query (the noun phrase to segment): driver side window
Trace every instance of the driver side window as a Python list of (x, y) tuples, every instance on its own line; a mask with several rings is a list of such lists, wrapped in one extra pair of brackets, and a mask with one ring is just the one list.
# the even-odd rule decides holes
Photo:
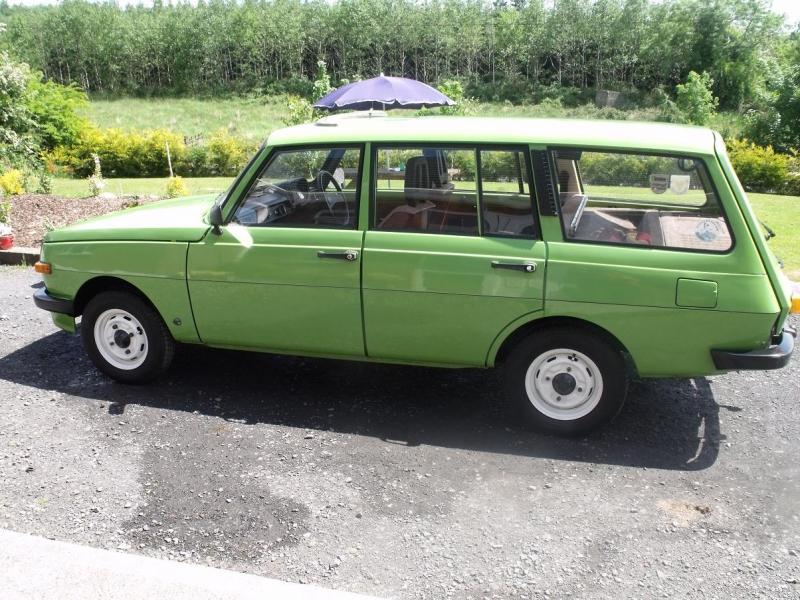
[(358, 211), (358, 183), (360, 179), (361, 148), (330, 147), (324, 148), (276, 150), (265, 167), (251, 186), (235, 213), (233, 221), (244, 226), (355, 229)]

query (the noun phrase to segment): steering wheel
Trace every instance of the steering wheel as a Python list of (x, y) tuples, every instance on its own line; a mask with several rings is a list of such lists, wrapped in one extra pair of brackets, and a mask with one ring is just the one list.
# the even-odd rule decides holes
[[(335, 215), (334, 206), (340, 201), (344, 204), (345, 214), (342, 224), (347, 225), (350, 221), (350, 211), (348, 202), (341, 185), (336, 179), (333, 174), (324, 169), (319, 171), (315, 179), (316, 185), (320, 192), (325, 195), (328, 212), (333, 216)], [(336, 190), (335, 197), (332, 202), (324, 191), (322, 178), (323, 174), (328, 176), (330, 184), (331, 182)]]
[(579, 204), (576, 210), (573, 218), (569, 228), (569, 236), (574, 237), (577, 231), (578, 227), (586, 206), (588, 202), (588, 194), (583, 194)]
[(320, 192), (324, 192), (324, 188), (322, 178), (323, 174), (328, 175), (330, 184), (332, 183), (337, 192), (341, 194), (343, 190), (340, 184), (335, 178), (333, 174), (326, 170), (320, 170), (317, 175), (315, 179), (318, 188)]
[(291, 193), (287, 190), (271, 182), (257, 182), (248, 194), (248, 198), (255, 196), (259, 196), (267, 194), (274, 194), (285, 197), (291, 198)]

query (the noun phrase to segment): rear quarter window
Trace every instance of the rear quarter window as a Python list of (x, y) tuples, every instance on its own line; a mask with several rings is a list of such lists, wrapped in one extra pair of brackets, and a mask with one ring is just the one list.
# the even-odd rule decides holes
[(704, 163), (698, 159), (686, 156), (668, 156), (652, 154), (559, 149), (553, 152), (561, 218), (565, 239), (571, 241), (632, 245), (668, 249), (715, 252), (726, 252), (732, 248), (733, 242), (730, 229)]

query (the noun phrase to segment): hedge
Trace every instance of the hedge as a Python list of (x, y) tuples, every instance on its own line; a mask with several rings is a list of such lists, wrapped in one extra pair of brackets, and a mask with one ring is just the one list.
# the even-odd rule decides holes
[(76, 177), (88, 177), (94, 170), (93, 153), (99, 156), (104, 177), (162, 177), (169, 176), (168, 145), (174, 173), (179, 175), (191, 177), (216, 176), (235, 176), (256, 150), (256, 146), (244, 140), (232, 136), (223, 130), (215, 132), (204, 140), (189, 146), (181, 135), (161, 129), (138, 132), (129, 132), (118, 129), (108, 129), (86, 128), (73, 145), (57, 147), (48, 157), (54, 170), (62, 169)]
[(735, 140), (727, 143), (728, 155), (740, 181), (747, 191), (773, 193), (779, 193), (791, 195), (800, 195), (800, 157), (797, 153), (785, 154), (775, 152), (771, 146), (762, 147), (746, 140)]
[[(185, 177), (234, 176), (242, 169), (257, 148), (255, 144), (230, 135), (224, 130), (219, 130), (195, 144), (187, 144), (183, 136), (164, 129), (130, 132), (117, 129), (100, 129), (92, 127), (83, 130), (72, 145), (58, 147), (47, 156), (52, 171), (62, 170), (75, 177), (88, 177), (94, 170), (93, 153), (99, 156), (105, 177), (164, 177), (170, 175), (166, 149), (168, 143), (174, 173)], [(747, 140), (734, 140), (727, 143), (728, 155), (739, 178), (747, 191), (800, 195), (800, 156), (795, 152), (784, 154), (777, 152), (771, 147), (761, 147)], [(605, 172), (611, 182), (620, 183), (620, 175), (607, 171), (614, 165), (629, 173), (639, 175), (639, 166), (646, 172), (651, 165), (605, 163), (603, 154), (598, 154), (582, 166), (589, 172), (597, 173), (599, 184)], [(501, 157), (487, 157), (486, 170), (503, 169)], [(457, 164), (464, 175), (469, 176), (474, 170), (474, 164)], [(500, 161), (496, 166), (491, 161), (496, 158)], [(457, 154), (452, 160), (464, 158)]]

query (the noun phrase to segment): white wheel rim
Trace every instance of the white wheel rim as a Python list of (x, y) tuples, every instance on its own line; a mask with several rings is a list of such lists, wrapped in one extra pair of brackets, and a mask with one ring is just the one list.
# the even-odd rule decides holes
[(600, 370), (592, 359), (580, 352), (570, 349), (561, 348), (549, 350), (536, 357), (526, 372), (525, 385), (528, 398), (536, 410), (548, 417), (558, 420), (575, 420), (587, 415), (598, 405), (603, 392), (603, 380)]
[(122, 370), (132, 370), (140, 366), (146, 359), (148, 352), (148, 339), (145, 331), (138, 319), (128, 312), (120, 309), (110, 309), (103, 312), (97, 319), (94, 326), (94, 338), (96, 346), (102, 357), (111, 365)]

